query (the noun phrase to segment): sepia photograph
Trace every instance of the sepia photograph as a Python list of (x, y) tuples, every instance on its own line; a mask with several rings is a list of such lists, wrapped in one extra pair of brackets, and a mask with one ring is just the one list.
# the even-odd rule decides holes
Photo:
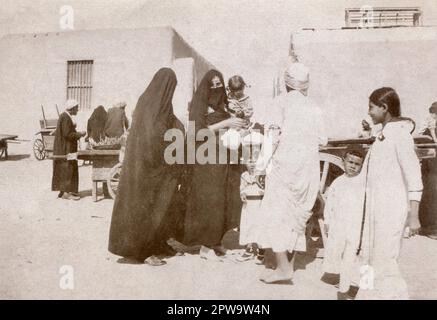
[[(437, 0), (0, 0), (0, 291), (0, 300), (171, 300), (166, 315), (269, 315), (271, 300), (437, 300)], [(224, 301), (206, 308), (183, 305), (180, 301)]]

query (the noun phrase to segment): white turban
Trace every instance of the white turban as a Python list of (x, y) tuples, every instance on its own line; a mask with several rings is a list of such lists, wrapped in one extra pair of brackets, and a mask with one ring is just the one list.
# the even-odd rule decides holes
[(79, 105), (78, 101), (74, 99), (71, 99), (67, 100), (65, 105), (65, 109), (68, 111), (72, 110), (73, 108)]
[(127, 106), (126, 102), (122, 101), (123, 102), (118, 102), (118, 103), (113, 106), (116, 107), (122, 108)]
[(309, 85), (309, 71), (307, 67), (301, 63), (291, 63), (287, 68), (284, 74), (284, 79), (286, 86), (296, 90), (303, 90), (308, 89)]

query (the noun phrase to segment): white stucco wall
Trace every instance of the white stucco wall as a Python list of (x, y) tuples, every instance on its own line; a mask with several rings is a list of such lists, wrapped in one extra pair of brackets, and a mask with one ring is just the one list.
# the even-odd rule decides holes
[[(139, 96), (145, 89), (156, 71), (163, 66), (173, 67), (173, 59), (178, 55), (174, 53), (175, 47), (175, 31), (170, 28), (149, 28), (143, 29), (79, 31), (60, 33), (8, 35), (0, 40), (0, 100), (2, 104), (0, 118), (0, 132), (19, 134), (21, 138), (30, 139), (39, 129), (38, 119), (42, 118), (40, 105), (44, 105), (47, 118), (57, 118), (55, 106), (57, 103), (61, 112), (66, 98), (67, 60), (93, 60), (92, 83), (92, 109), (82, 110), (78, 117), (81, 121), (85, 122), (92, 110), (100, 104), (108, 108), (122, 99), (128, 103), (127, 114), (131, 115)], [(193, 68), (181, 67), (180, 62), (175, 64), (180, 86), (174, 106), (176, 112), (182, 114), (186, 108), (187, 102), (191, 97), (193, 77), (182, 73), (193, 72)], [(190, 47), (183, 55), (188, 56), (194, 52)], [(207, 62), (203, 58), (201, 62), (202, 66)], [(190, 64), (196, 64), (196, 57)], [(190, 80), (191, 85), (183, 83)], [(80, 124), (81, 129), (86, 125)]]
[(437, 81), (435, 50), (437, 46), (437, 28), (425, 28), (416, 28), (369, 29), (357, 30), (334, 30), (302, 31), (294, 34), (294, 42), (296, 50), (301, 61), (310, 68), (310, 94), (325, 112), (328, 126), (328, 132), (331, 137), (347, 137), (356, 134), (360, 127), (361, 120), (366, 116), (368, 108), (368, 98), (373, 90), (383, 86), (393, 87), (399, 94), (401, 101), (402, 115), (412, 117), (419, 125), (428, 114), (428, 109), (432, 102), (437, 101), (436, 85)]

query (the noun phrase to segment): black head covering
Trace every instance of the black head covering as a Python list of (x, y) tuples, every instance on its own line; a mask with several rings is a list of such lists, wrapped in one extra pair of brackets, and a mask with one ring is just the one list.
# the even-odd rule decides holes
[[(189, 119), (191, 121), (195, 121), (196, 132), (201, 129), (206, 127), (210, 124), (219, 122), (229, 117), (225, 110), (225, 108), (228, 103), (222, 74), (216, 70), (209, 70), (202, 79), (194, 95), (190, 106)], [(223, 86), (219, 88), (212, 89), (212, 79), (217, 76), (220, 80)], [(208, 106), (215, 110), (215, 115), (208, 122)]]
[[(141, 160), (141, 162), (147, 166), (154, 167), (163, 163), (163, 156), (165, 144), (164, 137), (166, 130), (172, 127), (172, 122), (175, 118), (173, 111), (172, 100), (177, 82), (176, 75), (172, 69), (168, 68), (161, 68), (154, 76), (151, 82), (139, 99), (133, 114), (133, 118), (127, 141), (125, 162), (129, 162), (133, 159)], [(137, 163), (137, 160), (130, 163), (133, 164)]]
[(87, 123), (87, 130), (88, 138), (92, 138), (94, 141), (98, 142), (101, 138), (105, 136), (104, 134), (104, 130), (107, 119), (107, 113), (105, 109), (102, 105), (100, 105), (96, 108), (95, 108)]

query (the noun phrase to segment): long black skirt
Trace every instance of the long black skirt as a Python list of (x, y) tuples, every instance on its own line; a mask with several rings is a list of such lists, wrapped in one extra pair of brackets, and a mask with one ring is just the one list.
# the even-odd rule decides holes
[(184, 243), (188, 245), (196, 245), (215, 246), (220, 245), (223, 235), (229, 230), (238, 226), (240, 221), (242, 204), (239, 192), (242, 169), (241, 165), (219, 164), (209, 164), (201, 165), (197, 164), (190, 167), (190, 179), (187, 190), (187, 205), (185, 217), (184, 239)]
[[(141, 261), (152, 255), (165, 254), (169, 253), (169, 248), (165, 241), (171, 237), (181, 240), (183, 229), (184, 200), (179, 189), (179, 177), (171, 170), (151, 169), (147, 176), (135, 178), (135, 183), (130, 179), (123, 179), (123, 173), (120, 181), (119, 192), (115, 201), (112, 216), (109, 238), (109, 251), (120, 256), (134, 258)], [(142, 187), (137, 187), (138, 182)]]
[(53, 163), (52, 189), (52, 191), (57, 191), (77, 193), (78, 191), (79, 178), (78, 169), (78, 164), (76, 160), (54, 160)]

